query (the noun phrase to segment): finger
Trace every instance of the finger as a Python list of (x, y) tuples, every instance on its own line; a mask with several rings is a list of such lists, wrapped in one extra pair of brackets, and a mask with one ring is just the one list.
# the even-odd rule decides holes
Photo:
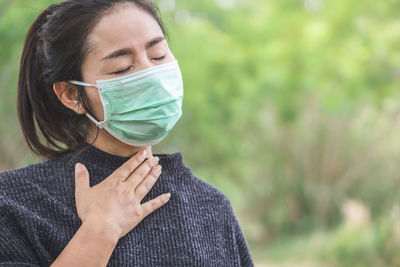
[(168, 202), (170, 198), (171, 194), (169, 193), (168, 193), (159, 196), (141, 205), (141, 206), (143, 210), (143, 216), (146, 217), (160, 207)]
[(140, 165), (145, 159), (147, 152), (146, 150), (141, 150), (132, 157), (122, 165), (114, 172), (116, 179), (123, 181), (127, 179)]
[(132, 187), (134, 189), (139, 185), (144, 178), (148, 175), (152, 168), (156, 166), (160, 158), (156, 157), (152, 157), (135, 170), (135, 171), (124, 181), (128, 183), (128, 186)]
[(161, 165), (157, 165), (159, 166), (154, 167), (150, 173), (147, 176), (136, 188), (137, 189), (133, 188), (134, 190), (134, 199), (140, 202), (151, 189), (157, 180), (161, 173)]
[(89, 179), (89, 174), (86, 168), (83, 164), (77, 163), (75, 166), (75, 195), (79, 195), (83, 193), (90, 188)]

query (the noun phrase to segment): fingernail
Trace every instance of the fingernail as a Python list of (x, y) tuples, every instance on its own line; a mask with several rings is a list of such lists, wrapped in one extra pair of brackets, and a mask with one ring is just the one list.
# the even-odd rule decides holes
[(156, 168), (156, 173), (159, 174), (161, 173), (161, 165), (158, 165)]
[(144, 150), (140, 152), (139, 153), (139, 157), (138, 157), (140, 161), (144, 160), (145, 157), (147, 152), (148, 151)]
[(163, 200), (166, 200), (170, 198), (171, 194), (172, 193), (167, 193), (163, 195)]
[(83, 167), (81, 163), (77, 163), (75, 166), (75, 172), (79, 174), (80, 173), (83, 171)]

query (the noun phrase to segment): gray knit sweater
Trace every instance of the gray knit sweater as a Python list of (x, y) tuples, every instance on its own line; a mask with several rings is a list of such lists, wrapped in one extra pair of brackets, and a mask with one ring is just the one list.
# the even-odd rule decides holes
[[(145, 202), (163, 193), (171, 192), (171, 198), (166, 204), (148, 216), (118, 242), (107, 266), (254, 266), (253, 262), (244, 236), (228, 198), (215, 187), (197, 178), (183, 162), (181, 153), (158, 155), (163, 171), (159, 179), (143, 200)], [(74, 152), (17, 170), (7, 171), (0, 174), (0, 266), (49, 266), (63, 250), (80, 226), (81, 222), (76, 212), (74, 194), (74, 166), (76, 162), (82, 162), (90, 172), (90, 185), (94, 186), (110, 175), (113, 171), (124, 163), (129, 158), (112, 155), (84, 143)]]

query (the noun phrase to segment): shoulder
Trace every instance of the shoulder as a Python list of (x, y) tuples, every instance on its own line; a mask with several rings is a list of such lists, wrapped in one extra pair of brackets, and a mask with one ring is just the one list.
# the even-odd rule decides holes
[(225, 208), (231, 208), (231, 203), (227, 195), (214, 185), (194, 175), (192, 177), (193, 181), (196, 186), (196, 191), (201, 194), (201, 195), (206, 197), (207, 200), (218, 201), (219, 205), (223, 206)]
[(65, 163), (67, 162), (59, 157), (32, 164), (22, 168), (11, 170), (7, 170), (1, 173), (0, 174), (0, 195), (2, 198), (6, 197), (12, 199), (18, 199), (24, 196), (28, 196), (29, 194), (34, 195), (39, 188), (44, 188), (49, 186), (56, 181), (60, 173), (65, 173)]
[(180, 192), (187, 195), (187, 197), (195, 201), (202, 207), (210, 207), (216, 210), (222, 211), (228, 215), (227, 212), (231, 215), (233, 211), (231, 203), (227, 195), (214, 185), (200, 178), (196, 175), (193, 172), (185, 163), (183, 168), (179, 179), (177, 183), (181, 188)]
[(57, 170), (64, 170), (68, 163), (68, 159), (72, 156), (68, 154), (63, 154), (65, 155), (58, 156), (50, 159), (46, 159), (36, 163), (17, 169), (10, 170), (6, 170), (0, 173), (0, 181), (8, 177), (28, 177), (33, 175), (37, 173), (39, 174), (45, 172)]
[[(63, 167), (63, 162), (59, 157), (34, 164), (18, 169), (5, 171), (0, 174), (0, 223), (2, 226), (0, 230), (0, 244), (4, 238), (9, 239), (13, 237), (21, 242), (20, 246), (25, 244), (27, 236), (30, 236), (33, 230), (40, 224), (51, 217), (58, 216), (57, 211), (62, 209), (63, 212), (67, 211), (64, 207), (73, 196), (73, 194), (69, 194), (68, 188), (63, 180), (66, 173), (62, 171)], [(0, 250), (3, 249), (0, 245)]]

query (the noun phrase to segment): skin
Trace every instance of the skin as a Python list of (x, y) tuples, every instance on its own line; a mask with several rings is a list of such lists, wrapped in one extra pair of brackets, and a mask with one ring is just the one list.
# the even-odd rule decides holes
[[(89, 186), (89, 174), (84, 165), (77, 163), (75, 171), (75, 195), (77, 212), (82, 224), (74, 236), (51, 266), (106, 266), (119, 239), (130, 231), (147, 216), (163, 205), (170, 199), (165, 193), (143, 204), (139, 204), (156, 182), (161, 173), (161, 167), (158, 163), (158, 158), (151, 155), (151, 147), (141, 148), (128, 145), (118, 140), (104, 130), (100, 130), (94, 146), (108, 153), (121, 156), (131, 156), (131, 158), (108, 177), (100, 183), (92, 187)], [(96, 80), (120, 77), (154, 66), (176, 60), (168, 47), (160, 27), (152, 16), (132, 5), (123, 4), (117, 7), (112, 11), (103, 16), (88, 36), (89, 52), (82, 65), (83, 82), (96, 84)], [(67, 82), (54, 83), (54, 91), (64, 105), (78, 114), (82, 114), (86, 112), (78, 101), (76, 87)], [(103, 120), (103, 109), (97, 89), (93, 87), (85, 87), (89, 100), (89, 105), (98, 122)], [(91, 143), (96, 134), (96, 126), (91, 123), (86, 141)], [(110, 59), (110, 55), (122, 49), (126, 52)]]
[[(174, 61), (175, 59), (165, 39), (148, 48), (148, 44), (156, 39), (164, 37), (161, 29), (154, 18), (149, 14), (131, 5), (121, 5), (117, 10), (103, 17), (88, 36), (89, 52), (82, 65), (83, 81), (87, 83), (96, 84), (96, 80), (110, 79), (120, 77), (140, 71), (150, 67)], [(130, 156), (138, 152), (141, 148), (125, 144), (112, 136), (105, 129), (100, 130), (94, 146), (108, 153), (121, 156)], [(60, 100), (65, 106), (79, 114), (83, 114), (87, 112), (77, 100), (77, 88), (68, 82), (59, 82), (54, 85), (54, 90)], [(89, 100), (89, 106), (96, 119), (101, 122), (104, 118), (104, 113), (99, 94), (95, 87), (86, 87), (85, 90)], [(96, 137), (96, 126), (91, 122), (88, 133), (87, 140), (90, 143)], [(103, 59), (109, 55), (121, 49), (130, 50), (130, 53), (115, 58)], [(151, 147), (146, 147), (149, 153), (151, 153)], [(125, 71), (122, 73), (115, 73), (119, 71)]]

